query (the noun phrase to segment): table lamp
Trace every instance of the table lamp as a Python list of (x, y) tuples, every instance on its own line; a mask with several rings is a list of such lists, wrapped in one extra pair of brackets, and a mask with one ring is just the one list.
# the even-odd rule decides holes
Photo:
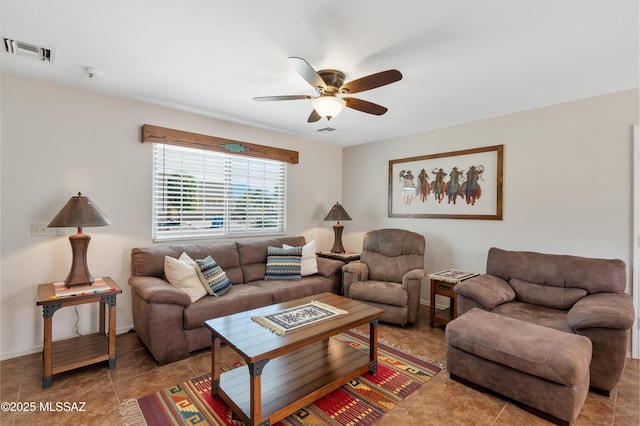
[(73, 196), (60, 211), (49, 224), (48, 227), (55, 228), (77, 227), (77, 233), (73, 235), (69, 236), (72, 250), (72, 264), (70, 272), (64, 282), (67, 288), (76, 286), (93, 284), (94, 280), (88, 270), (86, 254), (90, 240), (90, 236), (82, 232), (82, 227), (89, 227), (106, 226), (112, 223), (99, 208), (88, 198), (82, 195), (79, 191), (77, 196)]
[(340, 220), (351, 220), (350, 216), (338, 202), (331, 208), (331, 209), (323, 221), (337, 221), (337, 224), (333, 226), (334, 232), (334, 244), (331, 250), (332, 253), (344, 253), (345, 251), (342, 243), (342, 239), (343, 225), (340, 224)]

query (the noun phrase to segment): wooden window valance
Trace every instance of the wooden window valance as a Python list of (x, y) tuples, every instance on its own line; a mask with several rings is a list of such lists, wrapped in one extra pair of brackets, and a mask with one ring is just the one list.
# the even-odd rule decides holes
[(229, 154), (241, 155), (287, 162), (293, 164), (298, 164), (299, 153), (295, 151), (255, 144), (212, 136), (172, 129), (146, 124), (142, 125), (142, 143), (147, 142), (161, 143), (209, 150), (221, 152)]

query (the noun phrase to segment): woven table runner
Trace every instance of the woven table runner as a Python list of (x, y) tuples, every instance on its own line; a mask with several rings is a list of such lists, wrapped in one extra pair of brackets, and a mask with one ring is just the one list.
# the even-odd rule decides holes
[(348, 312), (318, 301), (311, 301), (311, 302), (300, 306), (288, 309), (275, 313), (263, 316), (255, 316), (250, 319), (275, 333), (282, 336), (288, 331), (332, 317), (336, 315), (347, 314)]

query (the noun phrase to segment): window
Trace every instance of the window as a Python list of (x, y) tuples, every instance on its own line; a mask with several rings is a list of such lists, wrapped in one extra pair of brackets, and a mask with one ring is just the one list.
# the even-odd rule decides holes
[(153, 198), (153, 240), (161, 240), (246, 235), (285, 234), (286, 188), (286, 168), (284, 162), (224, 154), (213, 151), (156, 143), (154, 147)]

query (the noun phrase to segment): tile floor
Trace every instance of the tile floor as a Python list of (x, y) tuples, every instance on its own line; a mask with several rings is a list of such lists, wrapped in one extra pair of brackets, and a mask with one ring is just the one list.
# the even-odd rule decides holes
[[(120, 403), (128, 398), (139, 397), (208, 372), (210, 368), (210, 355), (206, 349), (187, 358), (159, 368), (134, 333), (128, 333), (117, 337), (117, 368), (110, 370), (100, 364), (56, 375), (51, 388), (41, 389), (42, 361), (41, 354), (33, 354), (0, 362), (0, 400), (33, 403), (25, 408), (36, 407), (34, 412), (0, 412), (0, 425), (50, 424), (99, 425), (121, 425), (125, 422), (119, 413)], [(376, 424), (381, 426), (414, 425), (543, 425), (547, 422), (494, 395), (480, 393), (451, 380), (445, 370), (406, 399)], [(610, 398), (590, 393), (575, 425), (640, 425), (640, 361), (629, 359), (619, 385)], [(438, 327), (430, 330), (428, 322), (428, 308), (423, 305), (417, 325), (403, 328), (384, 324), (380, 326), (380, 339), (411, 351), (415, 355), (442, 362), (445, 361), (444, 328)], [(49, 403), (55, 408), (57, 402), (78, 403), (85, 402), (84, 411), (54, 411), (40, 410), (40, 402)], [(222, 348), (229, 365), (238, 358), (229, 348)], [(369, 332), (367, 326), (360, 331)]]

